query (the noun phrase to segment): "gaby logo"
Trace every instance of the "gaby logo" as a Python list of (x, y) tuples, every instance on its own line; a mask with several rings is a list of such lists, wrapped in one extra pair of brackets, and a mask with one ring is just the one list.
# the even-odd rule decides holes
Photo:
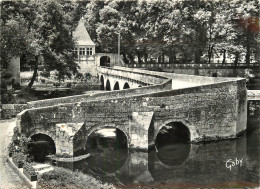
[(229, 158), (226, 162), (226, 168), (230, 169), (231, 171), (232, 169), (232, 167), (236, 166), (240, 166), (241, 167), (242, 166), (243, 158), (239, 159), (240, 158), (235, 158), (234, 160), (230, 159)]

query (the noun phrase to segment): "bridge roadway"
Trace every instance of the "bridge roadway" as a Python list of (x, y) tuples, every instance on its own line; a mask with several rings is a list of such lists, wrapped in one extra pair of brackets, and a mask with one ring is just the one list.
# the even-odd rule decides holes
[[(28, 102), (30, 108), (18, 114), (16, 123), (19, 128), (21, 133), (28, 137), (38, 134), (42, 134), (50, 136), (55, 142), (57, 153), (65, 153), (76, 156), (86, 153), (86, 145), (89, 135), (96, 130), (107, 127), (120, 129), (127, 136), (128, 149), (135, 149), (146, 150), (155, 144), (156, 136), (162, 127), (171, 123), (181, 123), (188, 128), (190, 141), (195, 142), (210, 140), (215, 140), (229, 138), (234, 138), (246, 129), (247, 113), (246, 80), (242, 78), (219, 78), (188, 75), (150, 71), (131, 68), (119, 67), (108, 68), (104, 67), (98, 67), (98, 73), (101, 83), (105, 86), (108, 82), (112, 91), (106, 91), (93, 94), (78, 95), (74, 96), (38, 101)], [(129, 88), (122, 90), (127, 82)], [(119, 90), (114, 90), (117, 84)]]

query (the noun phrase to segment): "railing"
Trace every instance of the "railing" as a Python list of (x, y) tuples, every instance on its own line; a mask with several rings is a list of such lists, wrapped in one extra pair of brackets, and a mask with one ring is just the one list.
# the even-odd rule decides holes
[(240, 63), (236, 65), (232, 63), (228, 63), (222, 64), (218, 63), (206, 64), (182, 64), (164, 63), (133, 63), (129, 64), (126, 64), (126, 67), (133, 68), (180, 68), (186, 69), (193, 68), (206, 68), (204, 69), (211, 68), (249, 68), (253, 68), (260, 67), (260, 63), (254, 63), (248, 64), (244, 63)]

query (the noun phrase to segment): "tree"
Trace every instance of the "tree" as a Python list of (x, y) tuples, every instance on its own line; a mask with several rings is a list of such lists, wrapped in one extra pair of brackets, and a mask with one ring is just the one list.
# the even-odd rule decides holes
[(60, 2), (53, 0), (40, 1), (36, 0), (32, 1), (6, 2), (2, 2), (1, 6), (4, 11), (2, 12), (1, 23), (2, 24), (1, 31), (2, 36), (1, 41), (1, 59), (8, 61), (8, 57), (24, 55), (28, 64), (34, 67), (33, 77), (32, 77), (28, 87), (31, 88), (36, 78), (39, 64), (41, 59), (46, 70), (57, 70), (59, 73), (59, 79), (63, 78), (66, 76), (70, 77), (72, 73), (77, 73), (77, 65), (74, 60), (74, 56), (71, 50), (73, 49), (75, 45), (70, 30), (74, 27), (67, 24), (72, 23), (65, 21), (64, 15), (66, 15)]
[[(112, 52), (116, 52), (117, 46), (117, 33), (120, 32), (121, 36), (121, 51), (125, 62), (134, 62), (136, 56), (139, 63), (148, 62), (148, 57), (152, 58), (157, 57), (159, 62), (164, 62), (164, 55), (168, 56), (171, 63), (180, 60), (185, 63), (193, 62), (196, 63), (211, 63), (214, 55), (222, 54), (223, 58), (222, 62), (226, 63), (226, 57), (231, 55), (235, 56), (235, 65), (243, 55), (245, 53), (247, 64), (253, 58), (258, 56), (259, 50), (257, 50), (259, 34), (259, 16), (257, 0), (250, 1), (234, 0), (230, 1), (222, 0), (218, 1), (190, 0), (184, 1), (180, 0), (174, 1), (128, 1), (108, 0), (106, 1), (91, 1), (86, 7), (86, 12), (85, 16), (87, 29), (91, 37), (97, 43), (99, 51)], [(252, 54), (254, 52), (258, 53)]]

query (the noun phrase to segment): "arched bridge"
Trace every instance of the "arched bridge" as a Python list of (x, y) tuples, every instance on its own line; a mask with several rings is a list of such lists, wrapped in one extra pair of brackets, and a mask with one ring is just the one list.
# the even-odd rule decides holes
[[(177, 74), (171, 73), (158, 72), (121, 67), (97, 67), (99, 78), (104, 88), (111, 91), (103, 91), (93, 94), (78, 95), (74, 96), (38, 101), (30, 102), (28, 104), (30, 108), (20, 113), (17, 117), (17, 125), (20, 129), (21, 133), (29, 137), (39, 133), (47, 135), (51, 137), (56, 145), (56, 153), (67, 153), (73, 155), (78, 155), (86, 153), (86, 145), (90, 134), (96, 130), (107, 127), (112, 128), (116, 128), (124, 132), (127, 138), (128, 148), (147, 150), (149, 146), (153, 146), (159, 132), (162, 127), (177, 123), (180, 123), (186, 127), (189, 133), (189, 140), (192, 142), (229, 138), (233, 138), (246, 129), (247, 111), (245, 79), (239, 78), (219, 78)], [(128, 88), (124, 87), (127, 82)]]

